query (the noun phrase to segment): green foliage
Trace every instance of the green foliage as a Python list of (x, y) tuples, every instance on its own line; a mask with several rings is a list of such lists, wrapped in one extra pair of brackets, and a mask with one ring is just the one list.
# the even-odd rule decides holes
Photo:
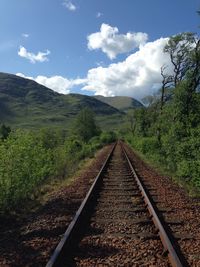
[(179, 143), (177, 147), (178, 148), (176, 153), (177, 161), (177, 176), (182, 177), (187, 180), (194, 183), (196, 186), (200, 186), (200, 175), (199, 177), (200, 171), (200, 127), (197, 128), (193, 129), (192, 129), (189, 137), (184, 138), (181, 142), (179, 140)]
[(23, 130), (12, 131), (6, 139), (0, 141), (0, 212), (7, 212), (25, 205), (26, 200), (33, 199), (38, 193), (42, 185), (49, 182), (48, 181), (50, 177), (56, 177), (53, 179), (60, 179), (63, 177), (68, 177), (76, 171), (80, 163), (84, 158), (93, 156), (96, 150), (106, 143), (113, 141), (115, 136), (113, 132), (104, 133), (100, 136), (95, 136), (86, 143), (76, 136), (65, 136), (65, 132), (58, 130), (46, 129), (42, 129), (39, 131), (21, 131)]
[[(200, 40), (194, 34), (186, 33), (171, 37), (164, 51), (169, 53), (174, 69), (174, 73), (172, 87), (168, 88), (170, 92), (170, 98), (166, 101), (164, 106), (160, 109), (160, 103), (161, 99), (155, 97), (148, 99), (148, 107), (134, 111), (134, 135), (130, 133), (126, 138), (129, 143), (149, 159), (160, 166), (174, 174), (178, 179), (183, 181), (188, 185), (200, 189), (200, 100), (200, 94), (199, 90), (200, 78)], [(165, 78), (168, 76), (162, 76)]]
[(102, 132), (100, 136), (100, 141), (102, 144), (106, 144), (111, 143), (116, 141), (117, 137), (115, 132), (109, 131), (107, 132)]
[(187, 32), (185, 33), (178, 34), (176, 35), (171, 37), (168, 42), (164, 49), (164, 52), (168, 53), (170, 56), (174, 69), (174, 75), (173, 79), (175, 88), (183, 79), (184, 81), (188, 74), (188, 73), (192, 71), (192, 68), (194, 68), (194, 62), (193, 58), (194, 44), (195, 46), (197, 35), (196, 37), (193, 33)]
[(39, 132), (31, 132), (18, 130), (11, 133), (9, 137), (0, 143), (0, 210), (7, 210), (18, 206), (24, 200), (32, 198), (37, 191), (41, 184), (45, 183), (48, 177), (55, 175), (63, 175), (65, 172), (66, 162), (67, 158), (65, 154), (64, 146), (61, 141), (62, 135), (50, 130), (42, 130)]
[(1, 143), (0, 148), (0, 207), (9, 207), (14, 206), (19, 204), (19, 201), (27, 199), (37, 186), (48, 176), (52, 174), (53, 170), (53, 164), (50, 151), (45, 149), (42, 145), (37, 143), (36, 139), (32, 133), (17, 131), (17, 132), (11, 134), (10, 137), (5, 140)]
[(83, 108), (79, 113), (76, 118), (73, 130), (74, 134), (79, 137), (82, 141), (87, 142), (94, 136), (98, 135), (100, 132), (100, 130), (95, 123), (94, 114), (90, 109), (86, 108)]
[(11, 131), (11, 128), (10, 127), (5, 125), (6, 124), (2, 124), (0, 127), (0, 137), (2, 140), (6, 139), (9, 135)]

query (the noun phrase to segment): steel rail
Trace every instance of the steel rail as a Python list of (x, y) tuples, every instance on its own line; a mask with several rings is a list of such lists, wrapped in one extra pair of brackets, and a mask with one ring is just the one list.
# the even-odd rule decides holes
[[(102, 180), (102, 175), (108, 164), (113, 153), (116, 143), (113, 146), (100, 171), (96, 177), (85, 198), (81, 204), (72, 221), (65, 232), (63, 237), (57, 246), (52, 256), (46, 266), (47, 267), (59, 267), (66, 266), (66, 262), (70, 259), (74, 247), (80, 239), (80, 234), (84, 227), (87, 223), (88, 218), (88, 214), (91, 207), (90, 205), (96, 192), (97, 192), (98, 186)], [(148, 193), (143, 184), (143, 183), (138, 176), (124, 148), (122, 143), (120, 142), (121, 147), (130, 168), (135, 179), (137, 183), (150, 214), (155, 225), (158, 230), (159, 235), (166, 252), (167, 252), (169, 260), (173, 267), (182, 267), (187, 266), (180, 257), (174, 247), (168, 235), (164, 226), (156, 212), (155, 208), (153, 203), (149, 197)]]
[(80, 225), (82, 229), (83, 228), (85, 223), (84, 219), (87, 217), (86, 212), (90, 206), (90, 203), (93, 196), (96, 191), (97, 187), (101, 181), (103, 171), (104, 171), (108, 164), (113, 153), (116, 143), (112, 146), (112, 147), (111, 151), (105, 161), (101, 169), (95, 179), (86, 196), (81, 204), (72, 221), (69, 225), (63, 237), (57, 246), (52, 256), (46, 265), (46, 267), (59, 267), (66, 266), (66, 262), (64, 261), (71, 255), (69, 255), (73, 250), (74, 243), (78, 238), (78, 233), (80, 233)]
[(183, 264), (182, 261), (178, 255), (171, 241), (170, 240), (166, 231), (154, 208), (153, 202), (152, 202), (148, 196), (148, 194), (144, 187), (142, 182), (138, 176), (123, 146), (121, 142), (121, 146), (127, 160), (130, 168), (139, 187), (145, 202), (150, 213), (152, 217), (152, 219), (157, 229), (158, 229), (160, 238), (164, 247), (168, 253), (168, 257), (173, 267), (182, 267), (186, 266), (184, 262)]

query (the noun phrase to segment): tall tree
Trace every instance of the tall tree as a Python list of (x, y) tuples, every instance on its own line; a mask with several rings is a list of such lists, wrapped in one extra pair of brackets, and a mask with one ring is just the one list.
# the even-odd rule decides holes
[(162, 80), (161, 94), (160, 101), (160, 111), (162, 114), (162, 111), (164, 104), (169, 96), (169, 94), (167, 98), (166, 93), (167, 88), (170, 88), (172, 84), (173, 80), (173, 76), (172, 75), (168, 75), (164, 73), (167, 67), (167, 66), (162, 65), (164, 66), (161, 67), (161, 75), (163, 79)]
[[(200, 78), (200, 41), (198, 36), (193, 33), (182, 33), (171, 37), (168, 42), (164, 49), (164, 52), (169, 53), (173, 67), (174, 65), (173, 83), (176, 91), (181, 89), (181, 97), (184, 98), (184, 102), (182, 104), (185, 112), (184, 113), (187, 118), (193, 109), (194, 111), (194, 102), (196, 98), (196, 92), (199, 88)], [(163, 78), (167, 78), (167, 74), (165, 77), (163, 73)]]
[(187, 32), (189, 33), (182, 33), (171, 37), (168, 42), (166, 46), (164, 48), (164, 52), (168, 53), (170, 56), (171, 62), (174, 68), (174, 72), (173, 77), (174, 86), (175, 88), (178, 84), (180, 82), (186, 77), (187, 73), (190, 68), (191, 64), (191, 54), (194, 49), (195, 41), (197, 37), (193, 33)]
[(85, 108), (81, 110), (77, 116), (77, 117), (74, 124), (73, 130), (76, 135), (82, 140), (85, 142), (88, 142), (90, 138), (91, 138), (96, 135), (98, 135), (100, 131), (95, 122), (94, 115), (94, 114), (89, 108)]

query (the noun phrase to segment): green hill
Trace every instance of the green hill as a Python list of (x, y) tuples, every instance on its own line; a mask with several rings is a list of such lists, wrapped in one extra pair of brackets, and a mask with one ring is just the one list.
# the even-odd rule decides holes
[(111, 129), (115, 128), (120, 124), (123, 119), (123, 114), (115, 108), (92, 97), (84, 95), (74, 94), (64, 95), (58, 93), (39, 84), (34, 81), (16, 76), (12, 74), (0, 73), (0, 122), (5, 123), (16, 128), (33, 128), (51, 126), (55, 127), (70, 128), (72, 122), (74, 118), (81, 109), (85, 107), (88, 107), (94, 111), (97, 121), (101, 127)]
[(106, 97), (98, 95), (99, 96), (94, 96), (94, 98), (108, 104), (113, 107), (121, 111), (126, 112), (130, 109), (132, 109), (139, 108), (143, 106), (139, 101), (133, 98), (124, 96)]

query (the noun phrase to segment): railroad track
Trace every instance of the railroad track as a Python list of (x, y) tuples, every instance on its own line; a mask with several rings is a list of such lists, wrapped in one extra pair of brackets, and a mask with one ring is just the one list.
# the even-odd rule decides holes
[(136, 173), (121, 142), (117, 142), (113, 147), (101, 170), (97, 176), (87, 195), (53, 254), (46, 267), (95, 266), (188, 266), (178, 247), (175, 239), (169, 229), (167, 223), (163, 219), (160, 212), (152, 199), (156, 197), (154, 192), (155, 188), (145, 186)]

